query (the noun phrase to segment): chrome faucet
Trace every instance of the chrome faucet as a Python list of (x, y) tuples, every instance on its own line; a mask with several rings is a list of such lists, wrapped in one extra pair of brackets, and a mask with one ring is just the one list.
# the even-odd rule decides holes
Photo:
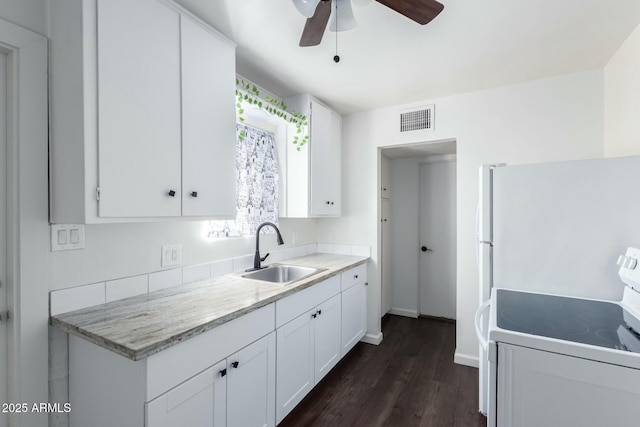
[(261, 262), (265, 261), (269, 255), (269, 252), (263, 257), (260, 256), (259, 247), (260, 233), (261, 229), (265, 226), (270, 226), (276, 231), (277, 235), (277, 242), (279, 246), (284, 244), (280, 231), (276, 225), (270, 222), (264, 222), (257, 227), (256, 234), (256, 247), (254, 259), (254, 265), (252, 270), (257, 270), (262, 269)]

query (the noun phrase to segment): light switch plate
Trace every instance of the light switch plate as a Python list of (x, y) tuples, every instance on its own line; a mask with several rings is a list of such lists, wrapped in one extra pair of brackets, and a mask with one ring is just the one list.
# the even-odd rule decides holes
[(51, 224), (51, 251), (58, 251), (85, 249), (85, 236), (84, 225), (70, 224)]
[(161, 267), (181, 265), (181, 257), (182, 251), (181, 244), (174, 244), (172, 245), (163, 245), (162, 248)]

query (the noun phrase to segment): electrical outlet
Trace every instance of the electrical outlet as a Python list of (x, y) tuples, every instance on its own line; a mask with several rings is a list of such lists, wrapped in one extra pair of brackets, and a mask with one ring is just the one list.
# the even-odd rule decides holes
[(169, 266), (173, 266), (180, 265), (181, 261), (182, 251), (181, 244), (176, 244), (172, 245), (166, 245), (162, 246), (161, 267)]

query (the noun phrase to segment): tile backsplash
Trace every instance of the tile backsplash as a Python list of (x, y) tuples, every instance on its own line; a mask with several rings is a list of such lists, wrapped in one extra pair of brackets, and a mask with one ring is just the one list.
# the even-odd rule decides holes
[[(216, 261), (209, 263), (166, 270), (135, 276), (123, 278), (50, 292), (50, 314), (55, 315), (142, 294), (185, 284), (235, 272), (241, 272), (253, 266), (253, 254), (235, 258)], [(270, 255), (264, 263), (265, 265), (315, 253), (332, 253), (345, 255), (370, 256), (370, 248), (363, 246), (354, 246), (338, 244), (318, 243), (274, 250), (270, 250)]]

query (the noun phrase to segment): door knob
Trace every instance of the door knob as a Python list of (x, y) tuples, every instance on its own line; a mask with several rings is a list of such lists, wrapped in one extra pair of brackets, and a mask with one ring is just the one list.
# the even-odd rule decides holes
[(421, 249), (422, 252), (429, 252), (434, 251), (426, 246), (422, 246)]

